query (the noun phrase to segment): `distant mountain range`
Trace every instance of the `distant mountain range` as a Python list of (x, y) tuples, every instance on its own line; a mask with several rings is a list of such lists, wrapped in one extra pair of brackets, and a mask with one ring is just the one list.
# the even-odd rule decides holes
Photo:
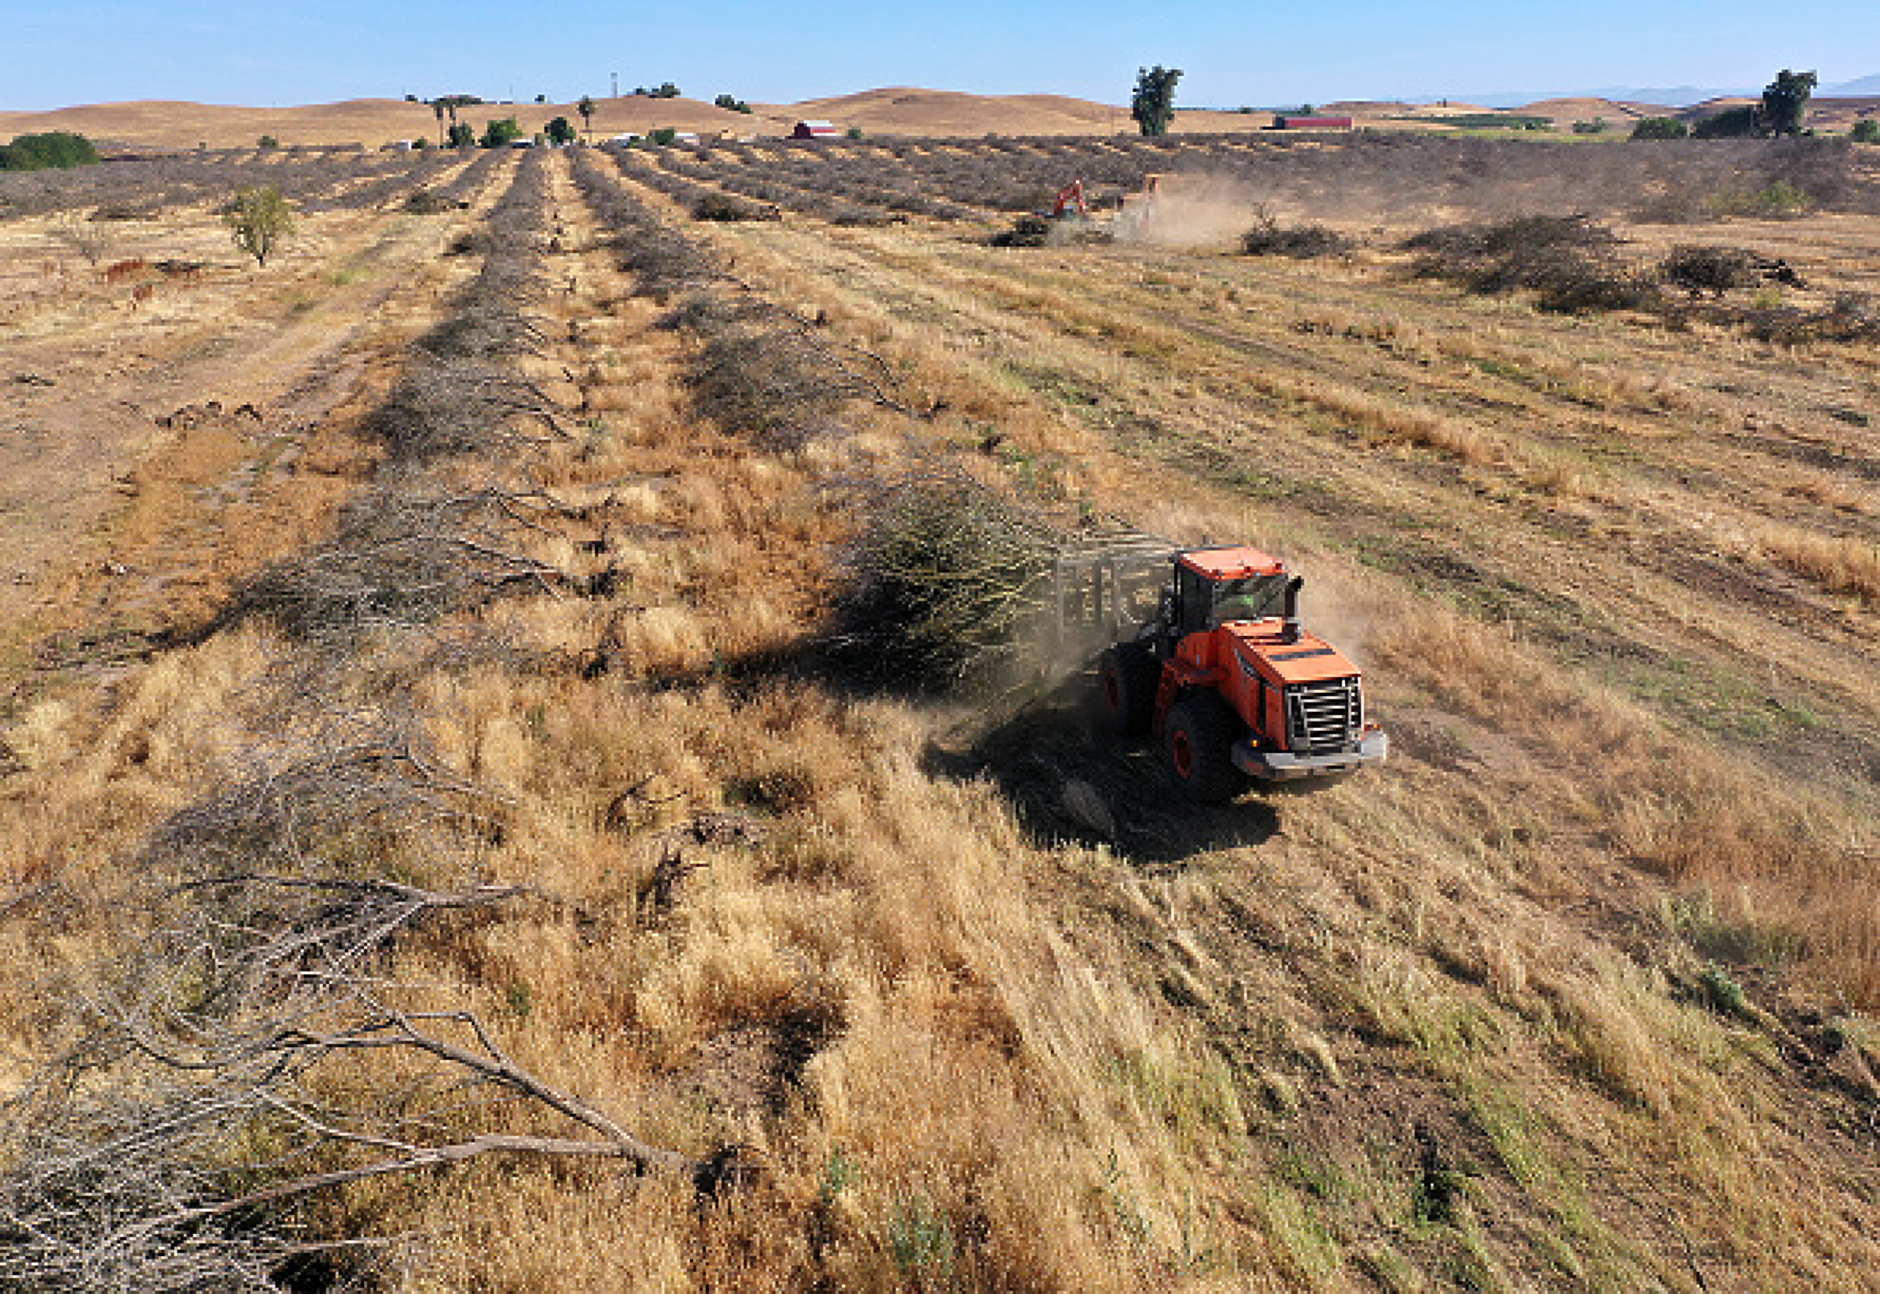
[[(1708, 87), (1684, 86), (1665, 88), (1614, 87), (1552, 92), (1518, 91), (1456, 95), (1451, 98), (1488, 107), (1512, 108), (1547, 99), (1564, 98), (1601, 98), (1621, 102), (1647, 103), (1672, 107), (1685, 107), (1718, 98), (1760, 96), (1763, 86)], [(1880, 96), (1880, 72), (1841, 83), (1816, 87), (1815, 98)]]

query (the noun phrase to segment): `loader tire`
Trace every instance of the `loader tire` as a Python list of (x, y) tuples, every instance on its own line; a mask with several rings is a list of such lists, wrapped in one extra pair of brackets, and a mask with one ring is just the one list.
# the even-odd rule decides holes
[(1207, 693), (1190, 693), (1174, 703), (1167, 713), (1163, 733), (1163, 751), (1171, 773), (1184, 796), (1194, 803), (1221, 804), (1246, 790), (1250, 780), (1232, 763), (1231, 748), (1239, 726), (1230, 710), (1216, 697)]
[(1120, 737), (1138, 737), (1148, 730), (1161, 673), (1161, 665), (1145, 644), (1125, 643), (1108, 648), (1100, 657), (1096, 702), (1098, 713), (1105, 727)]

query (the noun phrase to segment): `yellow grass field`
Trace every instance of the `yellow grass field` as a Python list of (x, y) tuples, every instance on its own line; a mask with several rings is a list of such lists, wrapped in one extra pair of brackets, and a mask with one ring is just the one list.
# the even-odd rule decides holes
[[(596, 110), (590, 124), (595, 139), (667, 128), (697, 133), (703, 138), (773, 138), (787, 135), (798, 120), (821, 119), (874, 136), (938, 137), (1131, 135), (1136, 131), (1126, 103), (1109, 104), (1049, 94), (982, 95), (914, 87), (891, 87), (783, 104), (752, 103), (750, 114), (731, 111), (699, 99), (594, 95)], [(368, 149), (423, 138), (435, 144), (442, 132), (430, 106), (397, 99), (360, 99), (330, 104), (262, 106), (150, 101), (81, 105), (47, 111), (0, 111), (0, 141), (25, 133), (56, 130), (79, 132), (108, 146), (163, 150), (251, 148), (262, 135), (272, 135), (285, 146), (359, 145)], [(1446, 131), (1448, 117), (1492, 111), (1458, 102), (1417, 106), (1384, 102), (1323, 104), (1324, 112), (1351, 116), (1370, 130)], [(1576, 122), (1605, 121), (1617, 137), (1637, 118), (1671, 112), (1661, 107), (1589, 98), (1545, 100), (1509, 111), (1511, 115), (1548, 117), (1563, 133)], [(558, 115), (582, 127), (576, 104), (531, 102), (470, 104), (459, 116), (480, 133), (489, 120), (514, 115), (526, 134), (540, 133)], [(1184, 108), (1173, 127), (1178, 134), (1257, 132), (1272, 123), (1272, 113)], [(1860, 115), (1875, 115), (1875, 101), (1820, 99), (1814, 104), (1809, 122), (1825, 132), (1844, 133)], [(1733, 100), (1702, 106), (1708, 112), (1740, 101)]]
[[(1880, 838), (1880, 186), (1864, 154), (1787, 147), (1654, 154), (1645, 180), (1573, 144), (984, 141), (959, 136), (812, 149), (534, 150), (442, 157), (252, 153), (256, 117), (228, 127), (225, 154), (0, 198), (0, 576), (16, 590), (0, 620), (0, 1110), (0, 1287), (462, 1290), (1874, 1290), (1880, 1266)], [(883, 486), (916, 472), (959, 475), (1068, 526), (1100, 517), (1186, 544), (1255, 543), (1306, 575), (1305, 622), (1360, 661), (1391, 759), (1330, 790), (1184, 806), (1152, 752), (1095, 732), (1084, 661), (1055, 661), (1036, 690), (910, 695), (847, 670), (829, 634)], [(1590, 253), (1623, 306), (1541, 309), (1559, 278), (1475, 291), (1403, 240), (1435, 226), (1579, 212), (1617, 235)], [(234, 186), (275, 180), (300, 212), (289, 247), (263, 268), (233, 249), (215, 211)], [(1026, 248), (991, 243), (1054, 177), (1089, 181), (1098, 222)], [(1747, 277), (1717, 291), (1660, 284), (1650, 267), (1696, 246), (1743, 253)], [(1342, 237), (1329, 256), (1246, 255), (1240, 235), (1257, 224)], [(1141, 224), (1110, 218), (1144, 173), (1179, 175)]]

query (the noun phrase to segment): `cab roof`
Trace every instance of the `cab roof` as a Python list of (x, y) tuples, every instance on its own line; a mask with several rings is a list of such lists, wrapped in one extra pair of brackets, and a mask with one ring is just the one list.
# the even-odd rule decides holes
[(1244, 546), (1226, 548), (1190, 550), (1182, 552), (1179, 559), (1180, 564), (1206, 579), (1215, 580), (1248, 578), (1254, 576), (1283, 574), (1285, 569), (1280, 560), (1260, 550)]

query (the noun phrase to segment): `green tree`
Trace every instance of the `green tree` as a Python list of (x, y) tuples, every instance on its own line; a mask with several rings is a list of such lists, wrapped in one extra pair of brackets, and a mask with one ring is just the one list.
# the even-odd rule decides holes
[(1812, 71), (1797, 74), (1784, 68), (1762, 93), (1760, 115), (1763, 128), (1776, 136), (1800, 134), (1807, 103), (1817, 84), (1817, 74)]
[(584, 94), (576, 105), (577, 111), (583, 120), (584, 131), (591, 143), (591, 125), (593, 116), (596, 110), (596, 104), (592, 97)]
[(1131, 113), (1143, 136), (1160, 136), (1166, 134), (1173, 120), (1175, 86), (1182, 74), (1181, 69), (1168, 69), (1156, 64), (1153, 68), (1140, 68), (1131, 103)]
[(1850, 132), (1850, 138), (1856, 142), (1874, 144), (1880, 144), (1880, 121), (1870, 118), (1862, 118), (1855, 123)]
[(240, 188), (221, 213), (236, 246), (256, 258), (259, 267), (264, 267), (268, 257), (280, 247), (292, 232), (294, 223), (291, 207), (275, 186)]
[(740, 100), (729, 94), (720, 94), (713, 99), (714, 105), (720, 108), (741, 113), (751, 114), (752, 110), (747, 102)]
[(270, 134), (265, 134), (259, 137), (257, 148), (264, 150), (271, 150), (278, 149), (280, 145), (278, 138)]
[(469, 148), (475, 146), (476, 138), (473, 127), (466, 123), (457, 122), (449, 126), (446, 137), (446, 142), (449, 147), (456, 148)]
[(557, 116), (550, 121), (545, 128), (546, 137), (551, 144), (560, 145), (572, 144), (576, 138), (576, 130), (565, 116)]
[[(453, 146), (457, 146), (458, 109), (483, 102), (478, 96), (458, 94), (441, 96), (432, 102), (433, 110), (448, 113), (451, 128), (444, 138)], [(442, 115), (439, 120), (442, 126)]]
[(490, 149), (503, 147), (522, 137), (523, 133), (518, 121), (514, 116), (506, 118), (489, 120), (486, 125), (486, 129), (479, 142), (482, 148)]
[(10, 144), (0, 146), (0, 170), (64, 169), (94, 163), (100, 160), (96, 148), (83, 136), (68, 131), (18, 135)]
[(1727, 109), (1700, 120), (1693, 125), (1690, 133), (1694, 139), (1707, 139), (1752, 137), (1763, 133), (1760, 106), (1747, 104)]
[(1674, 117), (1644, 117), (1635, 122), (1630, 138), (1634, 140), (1654, 140), (1681, 139), (1687, 137), (1690, 132), (1685, 122)]

